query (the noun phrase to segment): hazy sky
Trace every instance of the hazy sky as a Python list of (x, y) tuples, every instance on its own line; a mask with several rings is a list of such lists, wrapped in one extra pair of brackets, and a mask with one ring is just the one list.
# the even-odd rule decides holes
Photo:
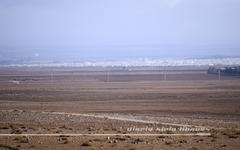
[(76, 57), (98, 57), (139, 56), (190, 55), (236, 54), (240, 53), (240, 0), (0, 0), (0, 59), (7, 54), (20, 54), (32, 55), (38, 57), (44, 55), (62, 55), (67, 57), (73, 55)]

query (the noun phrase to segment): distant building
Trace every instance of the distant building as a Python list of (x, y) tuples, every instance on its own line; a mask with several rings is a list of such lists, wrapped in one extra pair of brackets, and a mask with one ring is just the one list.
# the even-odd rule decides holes
[(208, 74), (216, 74), (220, 72), (222, 75), (240, 75), (240, 66), (230, 66), (222, 67), (210, 66), (208, 70)]

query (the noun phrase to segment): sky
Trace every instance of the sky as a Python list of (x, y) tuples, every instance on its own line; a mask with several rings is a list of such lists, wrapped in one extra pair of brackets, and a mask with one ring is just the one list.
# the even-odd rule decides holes
[(221, 55), (235, 55), (240, 54), (240, 0), (0, 0), (0, 59), (4, 59), (11, 58), (15, 59), (32, 57), (46, 59), (70, 59), (93, 58), (109, 58), (142, 57), (200, 56)]

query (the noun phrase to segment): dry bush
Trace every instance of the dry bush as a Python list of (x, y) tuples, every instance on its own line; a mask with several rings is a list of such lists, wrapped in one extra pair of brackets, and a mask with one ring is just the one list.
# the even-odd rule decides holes
[(15, 126), (17, 125), (11, 124), (8, 126), (13, 129), (17, 129), (19, 127)]
[(166, 140), (165, 145), (171, 145), (173, 143), (171, 141), (167, 141)]
[(24, 131), (17, 129), (15, 129), (11, 131), (11, 134), (22, 134), (23, 132)]
[(10, 150), (19, 150), (17, 147), (13, 146), (0, 144), (0, 149), (2, 147), (4, 150), (6, 148)]
[(82, 146), (92, 146), (89, 142), (85, 142), (80, 145)]
[(9, 129), (11, 127), (8, 125), (8, 124), (1, 127), (0, 128), (1, 129)]
[(32, 145), (28, 148), (33, 149), (37, 148), (36, 147), (35, 145)]
[(60, 139), (64, 140), (68, 140), (67, 137), (63, 137)]
[(104, 140), (99, 138), (95, 138), (94, 140), (93, 138), (93, 141), (98, 142), (104, 141)]
[(22, 138), (20, 141), (20, 143), (28, 143), (28, 139), (26, 138)]
[(223, 130), (222, 135), (225, 135), (229, 137), (227, 138), (238, 138), (238, 136), (240, 133), (240, 131), (236, 131), (235, 129), (229, 129), (224, 131)]

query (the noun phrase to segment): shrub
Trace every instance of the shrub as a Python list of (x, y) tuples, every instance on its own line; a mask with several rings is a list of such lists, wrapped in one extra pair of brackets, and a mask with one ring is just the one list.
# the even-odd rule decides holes
[(80, 145), (82, 146), (90, 146), (92, 145), (88, 142), (85, 142)]

